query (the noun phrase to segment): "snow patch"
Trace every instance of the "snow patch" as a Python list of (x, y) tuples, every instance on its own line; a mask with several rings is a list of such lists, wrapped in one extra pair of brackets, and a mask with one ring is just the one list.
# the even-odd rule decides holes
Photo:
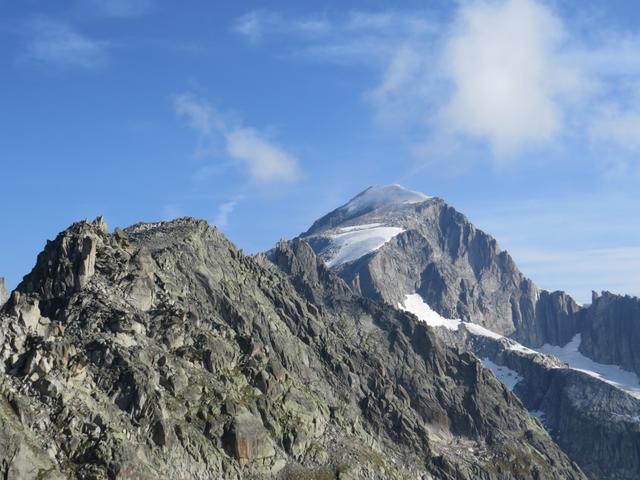
[(422, 202), (431, 198), (428, 196), (418, 192), (411, 191), (397, 184), (378, 186), (371, 187), (358, 195), (350, 201), (344, 207), (351, 213), (356, 213), (367, 210), (372, 210), (379, 207), (387, 205), (409, 204)]
[(506, 339), (509, 341), (509, 345), (508, 350), (516, 351), (529, 354), (535, 354), (539, 353), (534, 350), (523, 345), (510, 339)]
[[(563, 362), (569, 365), (571, 369), (583, 372), (624, 391), (634, 397), (640, 399), (640, 379), (635, 373), (625, 370), (618, 366), (598, 363), (580, 353), (578, 349), (581, 342), (581, 335), (577, 334), (570, 342), (563, 347), (546, 344), (536, 349), (528, 348), (517, 342), (476, 324), (452, 319), (446, 319), (433, 310), (422, 298), (418, 293), (406, 295), (404, 303), (399, 305), (400, 309), (413, 313), (421, 320), (433, 327), (443, 327), (456, 332), (461, 325), (473, 335), (486, 337), (505, 342), (507, 350), (516, 351), (528, 354), (541, 354), (556, 357)], [(522, 378), (516, 372), (506, 367), (498, 365), (487, 358), (482, 358), (482, 362), (488, 368), (511, 390)]]
[(522, 378), (518, 373), (511, 369), (507, 367), (496, 364), (487, 358), (482, 358), (481, 360), (484, 366), (492, 371), (497, 378), (508, 388), (512, 391), (516, 384), (520, 382)]
[(461, 321), (454, 319), (449, 319), (445, 318), (430, 308), (430, 307), (422, 298), (419, 294), (416, 293), (412, 294), (407, 294), (405, 297), (404, 304), (399, 304), (399, 308), (414, 314), (422, 321), (433, 327), (444, 327), (450, 330), (457, 331)]
[(578, 349), (581, 342), (581, 334), (576, 334), (569, 343), (562, 347), (545, 344), (537, 350), (541, 353), (554, 356), (566, 363), (574, 370), (578, 370), (612, 385), (628, 393), (634, 397), (640, 399), (640, 382), (638, 376), (634, 373), (623, 369), (616, 365), (610, 365), (598, 363), (582, 354)]
[(483, 327), (477, 324), (472, 323), (468, 322), (464, 322), (465, 328), (471, 333), (475, 335), (487, 337), (492, 338), (497, 340), (505, 338), (505, 337)]
[(397, 235), (403, 232), (404, 228), (394, 227), (384, 227), (377, 224), (370, 224), (369, 226), (365, 225), (359, 226), (363, 228), (344, 227), (350, 229), (341, 233), (330, 236), (331, 242), (331, 247), (336, 249), (336, 255), (325, 263), (330, 268), (350, 262), (370, 253), (377, 250)]
[(370, 223), (372, 224), (367, 224), (357, 225), (339, 228), (340, 233), (341, 232), (348, 232), (362, 230), (377, 227), (383, 226), (383, 224), (381, 223)]
[(481, 336), (504, 341), (506, 350), (516, 351), (529, 354), (534, 354), (539, 353), (534, 350), (527, 347), (509, 338), (496, 333), (480, 325), (468, 322), (462, 322), (465, 328), (472, 334), (477, 336)]
[(540, 354), (557, 357), (561, 361), (569, 365), (569, 368), (585, 373), (624, 391), (634, 397), (640, 399), (640, 379), (635, 373), (625, 370), (618, 366), (598, 363), (580, 353), (578, 349), (581, 342), (581, 335), (577, 334), (568, 344), (562, 347), (546, 344), (536, 349), (528, 348), (513, 340), (491, 331), (479, 325), (466, 322), (462, 322), (465, 328), (472, 334), (491, 338), (508, 342), (505, 349), (530, 354)]
[[(546, 344), (534, 350), (477, 324), (446, 318), (433, 310), (422, 298), (418, 293), (405, 295), (404, 303), (398, 305), (400, 309), (410, 312), (431, 327), (443, 327), (449, 330), (457, 331), (462, 324), (471, 334), (506, 342), (505, 349), (528, 354), (540, 354), (553, 356), (568, 364), (571, 369), (583, 372), (624, 391), (636, 398), (640, 399), (640, 380), (636, 374), (623, 369), (616, 365), (607, 365), (593, 361), (578, 351), (582, 339), (579, 333), (572, 340), (563, 347)], [(482, 363), (494, 373), (499, 380), (511, 389), (523, 378), (518, 373), (505, 366), (496, 364), (487, 358), (482, 358)], [(533, 416), (536, 412), (531, 412)]]
[(533, 410), (529, 411), (529, 414), (535, 417), (544, 425), (546, 421), (546, 417), (544, 412), (540, 410)]

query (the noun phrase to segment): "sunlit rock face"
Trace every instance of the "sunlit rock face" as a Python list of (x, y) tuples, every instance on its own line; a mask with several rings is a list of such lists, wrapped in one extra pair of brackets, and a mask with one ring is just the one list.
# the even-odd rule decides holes
[(373, 299), (382, 300), (394, 305), (401, 303), (408, 294), (419, 293), (434, 310), (445, 317), (476, 323), (498, 333), (511, 336), (529, 345), (565, 344), (576, 332), (576, 316), (581, 308), (564, 292), (551, 293), (539, 289), (519, 271), (508, 253), (500, 249), (495, 239), (472, 225), (466, 217), (440, 199), (405, 189), (397, 184), (369, 188), (345, 204), (316, 221), (308, 231), (301, 235), (321, 258), (358, 293)]
[(109, 233), (101, 221), (76, 223), (45, 246), (34, 267), (0, 311), (0, 356), (5, 367), (0, 377), (0, 471), (4, 478), (278, 478), (535, 479), (581, 479), (586, 478), (509, 391), (471, 355), (444, 345), (429, 327), (407, 312), (353, 294), (347, 284), (324, 266), (306, 242), (282, 242), (267, 256), (246, 257), (217, 231), (201, 221), (182, 219), (171, 222), (139, 225)]
[(5, 279), (1, 277), (0, 278), (0, 306), (1, 306), (6, 302), (8, 298), (8, 294), (5, 285)]

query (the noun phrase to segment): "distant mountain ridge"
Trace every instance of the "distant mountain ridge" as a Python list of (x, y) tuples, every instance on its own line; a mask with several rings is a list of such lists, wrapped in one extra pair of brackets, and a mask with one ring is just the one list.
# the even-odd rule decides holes
[[(316, 221), (309, 230), (301, 235), (314, 249), (357, 293), (395, 305), (402, 304), (407, 294), (420, 293), (428, 304), (444, 317), (458, 318), (480, 324), (498, 333), (511, 336), (526, 344), (541, 345), (545, 343), (564, 344), (570, 339), (575, 329), (575, 315), (581, 309), (566, 293), (541, 291), (519, 271), (508, 253), (500, 250), (495, 239), (472, 225), (467, 218), (438, 198), (407, 190), (398, 185), (369, 188), (345, 204)], [(377, 235), (380, 241), (372, 242), (369, 249), (361, 248), (361, 256), (334, 265), (334, 259), (340, 255), (340, 249), (357, 250), (353, 242), (364, 242)], [(357, 238), (347, 246), (339, 240), (350, 234)]]
[[(540, 416), (556, 440), (591, 477), (600, 480), (633, 480), (640, 477), (640, 378), (630, 372), (640, 373), (640, 357), (636, 348), (640, 343), (640, 299), (606, 293), (595, 295), (592, 305), (582, 307), (563, 291), (551, 292), (540, 289), (520, 272), (510, 255), (500, 249), (495, 239), (472, 225), (467, 218), (441, 199), (410, 191), (395, 184), (368, 188), (345, 204), (320, 218), (299, 238), (309, 243), (320, 258), (357, 293), (410, 311), (435, 328), (446, 342), (478, 355), (520, 398), (535, 415)], [(561, 361), (537, 352), (532, 348), (559, 355), (566, 361), (574, 362), (576, 368), (569, 368)]]

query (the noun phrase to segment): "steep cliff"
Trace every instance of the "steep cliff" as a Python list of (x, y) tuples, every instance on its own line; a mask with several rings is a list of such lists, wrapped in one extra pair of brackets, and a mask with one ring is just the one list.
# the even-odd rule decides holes
[(600, 296), (594, 293), (592, 305), (584, 311), (580, 327), (581, 339), (580, 351), (591, 358), (605, 364), (615, 364), (640, 375), (640, 351), (638, 347), (640, 343), (640, 299), (636, 297), (616, 295), (604, 291)]

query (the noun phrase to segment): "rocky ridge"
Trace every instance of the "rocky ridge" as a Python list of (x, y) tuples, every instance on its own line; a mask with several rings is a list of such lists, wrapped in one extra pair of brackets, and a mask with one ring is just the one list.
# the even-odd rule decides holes
[[(441, 320), (436, 319), (438, 335), (446, 342), (505, 368), (521, 378), (514, 391), (529, 409), (545, 418), (544, 425), (563, 449), (594, 479), (634, 479), (640, 475), (640, 406), (637, 399), (612, 385), (570, 368), (556, 359), (536, 353), (500, 335), (505, 335), (533, 348), (546, 344), (563, 346), (578, 339), (580, 352), (598, 362), (618, 365), (638, 373), (638, 360), (635, 350), (640, 319), (638, 299), (609, 294), (595, 295), (592, 305), (581, 308), (566, 293), (541, 290), (521, 274), (507, 252), (501, 251), (493, 238), (476, 228), (461, 214), (440, 199), (426, 196), (392, 185), (367, 189), (350, 201), (316, 221), (300, 238), (309, 242), (319, 256), (355, 291), (369, 298), (402, 306), (410, 295), (418, 294)], [(402, 231), (377, 243), (363, 243), (378, 230), (393, 227)], [(337, 249), (350, 248), (358, 254), (353, 261), (334, 263)], [(475, 334), (458, 321), (445, 319), (458, 319), (480, 325), (488, 330)], [(345, 235), (353, 243), (360, 241), (365, 249), (344, 241)], [(371, 194), (376, 201), (366, 201)]]
[(0, 472), (6, 478), (266, 478), (583, 479), (584, 475), (559, 449), (536, 420), (529, 416), (518, 399), (472, 356), (447, 346), (412, 315), (351, 293), (347, 285), (326, 269), (305, 242), (281, 243), (271, 255), (275, 265), (263, 257), (248, 258), (205, 222), (187, 219), (155, 224), (141, 224), (109, 234), (103, 220), (76, 223), (46, 245), (35, 266), (0, 311), (0, 355), (6, 368), (0, 379)]

